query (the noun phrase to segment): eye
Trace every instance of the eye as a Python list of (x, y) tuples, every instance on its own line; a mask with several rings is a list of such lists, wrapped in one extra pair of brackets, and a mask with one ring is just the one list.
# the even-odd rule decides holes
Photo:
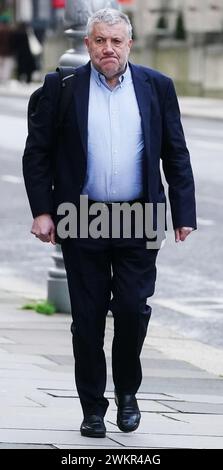
[(117, 39), (115, 39), (114, 42), (116, 45), (120, 45), (121, 44), (121, 40)]
[(101, 38), (96, 38), (96, 43), (98, 44), (102, 44), (103, 43), (103, 39)]

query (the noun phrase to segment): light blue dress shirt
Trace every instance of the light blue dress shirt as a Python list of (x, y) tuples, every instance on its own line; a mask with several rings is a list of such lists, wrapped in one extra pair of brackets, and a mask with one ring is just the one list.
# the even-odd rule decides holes
[(87, 172), (82, 194), (87, 194), (90, 199), (97, 201), (129, 201), (142, 197), (143, 193), (143, 162), (144, 142), (140, 116), (129, 65), (124, 73), (119, 79), (117, 86), (113, 90), (109, 87), (104, 77), (92, 66), (91, 70), (89, 103), (88, 118), (88, 149)]

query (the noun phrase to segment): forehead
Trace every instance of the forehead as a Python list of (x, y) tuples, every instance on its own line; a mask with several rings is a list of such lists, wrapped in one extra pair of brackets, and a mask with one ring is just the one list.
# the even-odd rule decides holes
[(91, 35), (94, 36), (102, 36), (107, 38), (112, 37), (118, 36), (123, 37), (128, 37), (128, 29), (127, 25), (123, 22), (118, 23), (113, 25), (110, 25), (106, 23), (101, 22), (99, 23), (95, 23), (93, 26)]

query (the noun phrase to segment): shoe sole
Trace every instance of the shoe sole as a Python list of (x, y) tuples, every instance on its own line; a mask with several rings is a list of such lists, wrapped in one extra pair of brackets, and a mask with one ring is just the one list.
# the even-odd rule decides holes
[(83, 431), (85, 430), (81, 431), (81, 435), (85, 437), (96, 438), (104, 438), (106, 437), (106, 433), (105, 432), (103, 433), (91, 433), (93, 432), (89, 433), (88, 431)]

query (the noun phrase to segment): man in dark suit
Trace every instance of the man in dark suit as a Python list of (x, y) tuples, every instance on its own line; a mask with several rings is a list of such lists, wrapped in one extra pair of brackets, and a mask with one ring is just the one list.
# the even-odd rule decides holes
[[(55, 243), (58, 209), (63, 203), (70, 202), (80, 209), (80, 195), (88, 196), (91, 207), (95, 201), (103, 202), (111, 222), (113, 206), (118, 202), (140, 203), (145, 207), (146, 203), (165, 204), (166, 200), (160, 174), (160, 159), (169, 188), (169, 196), (176, 242), (183, 241), (196, 226), (194, 184), (189, 154), (185, 142), (176, 94), (171, 79), (154, 70), (129, 63), (128, 58), (132, 42), (132, 29), (128, 17), (118, 10), (107, 9), (96, 12), (89, 20), (86, 41), (91, 60), (88, 64), (77, 69), (73, 83), (73, 93), (56, 146), (55, 141), (55, 123), (60, 91), (60, 83), (56, 73), (48, 74), (44, 83), (42, 96), (28, 137), (23, 159), (24, 177), (34, 219), (31, 232), (42, 241)], [(106, 364), (103, 346), (106, 315), (110, 305), (114, 318), (114, 335), (112, 347), (112, 369), (117, 409), (117, 425), (124, 432), (134, 431), (139, 426), (140, 414), (136, 397), (142, 378), (140, 356), (152, 308), (145, 302), (154, 293), (156, 274), (156, 258), (160, 247), (148, 250), (146, 236), (139, 238), (132, 233), (130, 238), (112, 236), (110, 231), (108, 237), (69, 237), (61, 243), (67, 275), (73, 315), (72, 331), (75, 362), (75, 378), (84, 416), (80, 431), (83, 436), (104, 437), (106, 432), (104, 418), (109, 402), (104, 396), (106, 381)], [(114, 296), (110, 304), (111, 291)]]

